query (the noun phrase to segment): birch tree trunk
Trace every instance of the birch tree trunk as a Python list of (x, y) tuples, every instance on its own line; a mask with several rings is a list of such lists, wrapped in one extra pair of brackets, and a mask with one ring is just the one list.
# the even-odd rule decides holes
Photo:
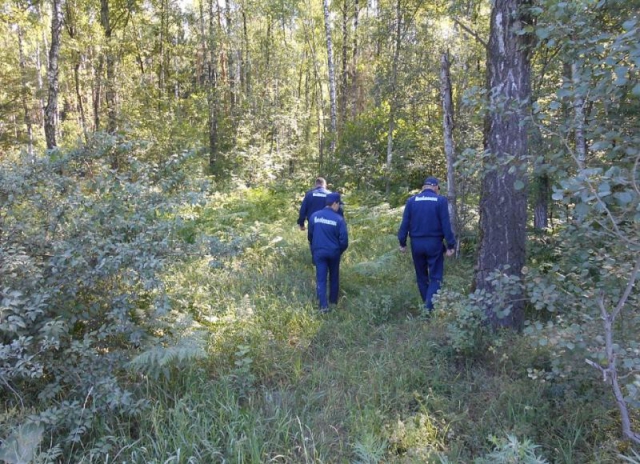
[(328, 65), (329, 85), (330, 107), (330, 150), (331, 154), (335, 153), (337, 133), (337, 121), (336, 98), (336, 83), (332, 39), (330, 19), (329, 13), (328, 0), (323, 0), (325, 27), (327, 54)]
[(519, 280), (525, 261), (526, 226), (527, 218), (527, 187), (526, 166), (528, 145), (526, 121), (530, 102), (530, 86), (529, 35), (521, 31), (527, 21), (526, 10), (527, 0), (495, 0), (491, 15), (491, 29), (488, 47), (487, 72), (487, 84), (489, 99), (489, 111), (485, 120), (485, 151), (489, 155), (485, 162), (480, 203), (480, 239), (474, 287), (495, 296), (485, 309), (493, 326), (522, 327), (524, 315), (524, 302), (521, 290), (515, 289), (507, 295), (498, 294), (494, 283), (488, 279), (494, 271), (502, 272)]
[[(459, 220), (457, 210), (457, 193), (455, 177), (455, 144), (453, 136), (454, 124), (454, 110), (452, 96), (452, 91), (450, 73), (450, 64), (448, 52), (443, 52), (441, 56), (441, 93), (443, 112), (444, 147), (447, 165), (447, 195), (449, 202), (449, 209), (454, 235), (458, 236), (459, 226)], [(459, 239), (457, 242), (457, 252), (459, 248)]]
[(62, 21), (63, 23), (62, 4), (63, 0), (52, 0), (51, 39), (51, 44), (49, 53), (48, 70), (47, 74), (48, 82), (48, 98), (45, 113), (44, 128), (47, 148), (51, 149), (57, 146), (56, 136), (58, 119), (59, 65), (58, 64), (61, 41)]

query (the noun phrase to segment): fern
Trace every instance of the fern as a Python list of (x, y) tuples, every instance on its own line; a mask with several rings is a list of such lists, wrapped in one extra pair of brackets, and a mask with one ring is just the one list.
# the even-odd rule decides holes
[(206, 345), (202, 334), (198, 333), (194, 333), (178, 340), (177, 344), (169, 346), (156, 345), (137, 356), (129, 363), (129, 367), (137, 371), (145, 374), (157, 379), (162, 375), (169, 379), (172, 367), (179, 368), (188, 366), (193, 361), (206, 358)]

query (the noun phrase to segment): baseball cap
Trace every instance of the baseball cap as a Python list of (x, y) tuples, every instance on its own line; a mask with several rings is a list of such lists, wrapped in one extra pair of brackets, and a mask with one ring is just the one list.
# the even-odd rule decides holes
[(427, 177), (422, 185), (437, 186), (439, 185), (439, 182), (437, 178), (433, 177)]
[(336, 202), (338, 202), (338, 204), (341, 200), (340, 194), (338, 193), (332, 192), (334, 193), (327, 194), (325, 203), (327, 204), (325, 205), (330, 205)]

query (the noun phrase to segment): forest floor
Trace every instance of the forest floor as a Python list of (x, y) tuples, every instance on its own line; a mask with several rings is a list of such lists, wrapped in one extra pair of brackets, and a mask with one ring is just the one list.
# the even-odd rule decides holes
[[(620, 462), (619, 452), (627, 450), (619, 438), (619, 426), (612, 403), (596, 379), (571, 379), (551, 384), (530, 378), (528, 368), (549, 363), (543, 351), (535, 348), (525, 336), (513, 333), (495, 334), (472, 349), (458, 350), (451, 341), (462, 329), (454, 311), (440, 306), (430, 319), (422, 313), (410, 254), (399, 253), (396, 236), (402, 208), (361, 204), (359, 198), (345, 198), (350, 245), (342, 260), (340, 302), (330, 314), (319, 314), (315, 297), (315, 278), (305, 233), (296, 226), (298, 194), (257, 189), (217, 201), (215, 205), (199, 212), (194, 229), (216, 237), (216, 243), (235, 246), (236, 251), (196, 260), (167, 279), (173, 287), (189, 294), (193, 315), (208, 332), (208, 359), (168, 382), (148, 387), (152, 408), (135, 427), (147, 431), (121, 450), (127, 462), (278, 462), (299, 463), (546, 462), (563, 463)], [(472, 276), (472, 252), (464, 249), (461, 259), (447, 260), (445, 289), (467, 292)]]

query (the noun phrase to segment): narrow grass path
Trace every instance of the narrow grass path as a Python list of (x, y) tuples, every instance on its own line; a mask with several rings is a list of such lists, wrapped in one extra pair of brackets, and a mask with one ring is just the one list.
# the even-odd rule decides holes
[[(323, 316), (316, 309), (314, 272), (305, 235), (295, 224), (297, 198), (288, 193), (265, 190), (250, 190), (235, 197), (222, 198), (200, 214), (192, 235), (209, 235), (212, 253), (168, 278), (175, 300), (188, 302), (192, 314), (208, 332), (208, 359), (177, 381), (149, 393), (158, 397), (157, 404), (142, 425), (154, 431), (129, 454), (132, 462), (331, 463), (378, 463), (469, 462), (492, 451), (491, 436), (504, 437), (508, 434), (541, 444), (541, 450), (555, 462), (606, 462), (611, 449), (594, 450), (593, 442), (601, 442), (607, 437), (595, 436), (588, 426), (602, 411), (585, 408), (581, 399), (565, 392), (559, 402), (543, 384), (529, 380), (526, 370), (537, 356), (521, 337), (503, 338), (490, 352), (461, 357), (451, 348), (448, 337), (450, 315), (444, 310), (428, 321), (421, 315), (410, 255), (398, 254), (395, 235), (402, 211), (384, 204), (372, 207), (358, 204), (358, 198), (349, 199), (346, 211), (351, 243), (341, 265), (341, 297), (337, 309)], [(468, 284), (472, 264), (464, 261), (447, 263), (446, 287), (464, 290)]]

